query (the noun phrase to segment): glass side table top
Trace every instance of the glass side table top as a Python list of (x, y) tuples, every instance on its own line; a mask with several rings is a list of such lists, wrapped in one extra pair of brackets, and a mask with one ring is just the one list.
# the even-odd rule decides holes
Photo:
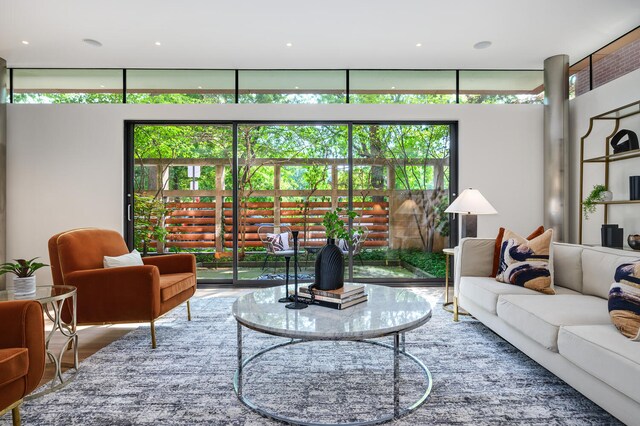
[(63, 285), (59, 286), (44, 285), (42, 286), (36, 286), (36, 292), (29, 295), (16, 295), (13, 290), (6, 290), (0, 291), (0, 302), (18, 300), (34, 300), (43, 303), (45, 303), (66, 298), (76, 291), (76, 287)]

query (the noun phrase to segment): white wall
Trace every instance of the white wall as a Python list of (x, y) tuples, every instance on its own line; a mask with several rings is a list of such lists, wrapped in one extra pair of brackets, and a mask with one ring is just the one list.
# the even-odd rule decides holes
[[(60, 231), (83, 226), (103, 227), (123, 231), (123, 157), (124, 119), (249, 120), (457, 120), (459, 124), (459, 188), (472, 187), (479, 189), (498, 211), (499, 215), (479, 217), (478, 236), (495, 237), (498, 226), (505, 226), (525, 235), (542, 223), (543, 117), (541, 105), (194, 105), (19, 105), (8, 105), (8, 164), (7, 249), (9, 258), (38, 256), (48, 260), (47, 243), (49, 237)], [(41, 283), (51, 282), (48, 269), (39, 274)]]
[[(570, 136), (572, 173), (571, 209), (570, 214), (572, 222), (571, 231), (571, 242), (577, 242), (580, 216), (580, 147), (581, 137), (585, 135), (589, 128), (590, 117), (600, 114), (636, 101), (640, 100), (640, 70), (637, 70), (597, 88), (570, 101)], [(640, 175), (640, 158), (610, 164), (610, 189), (614, 194), (614, 200), (629, 199), (629, 175)], [(625, 239), (629, 233), (640, 233), (640, 206), (613, 206), (609, 208), (609, 222), (618, 224), (624, 228)], [(614, 129), (613, 122), (597, 122), (585, 143), (585, 158), (604, 155), (605, 139)], [(603, 221), (603, 208), (599, 206), (596, 214), (590, 216), (589, 220), (584, 222), (583, 243), (600, 245), (600, 228)], [(595, 184), (604, 184), (604, 166), (600, 165), (585, 166), (584, 185), (585, 196), (589, 193)], [(640, 136), (640, 114), (620, 122), (620, 128), (632, 129)]]

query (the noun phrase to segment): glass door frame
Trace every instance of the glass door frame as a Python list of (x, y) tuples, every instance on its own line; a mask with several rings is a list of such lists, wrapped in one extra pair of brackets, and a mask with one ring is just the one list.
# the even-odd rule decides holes
[[(397, 125), (447, 125), (449, 129), (449, 186), (448, 190), (449, 200), (453, 200), (458, 194), (458, 167), (459, 163), (458, 142), (458, 121), (452, 120), (321, 120), (315, 121), (301, 120), (134, 120), (124, 120), (124, 162), (123, 221), (124, 237), (129, 249), (133, 249), (134, 240), (133, 215), (134, 169), (135, 160), (134, 151), (134, 128), (138, 125), (204, 125), (231, 126), (233, 135), (232, 146), (233, 156), (232, 160), (233, 200), (232, 218), (233, 246), (233, 275), (231, 280), (198, 279), (198, 284), (204, 284), (220, 286), (245, 287), (268, 286), (284, 284), (283, 280), (238, 280), (239, 257), (238, 252), (238, 214), (240, 207), (238, 195), (238, 127), (244, 125), (298, 125), (311, 126), (328, 125), (347, 126), (348, 132), (348, 209), (353, 210), (353, 126), (366, 125), (392, 126)], [(358, 282), (373, 283), (383, 283), (389, 285), (406, 286), (407, 284), (428, 286), (443, 284), (444, 278), (357, 278)], [(449, 220), (449, 246), (456, 246), (459, 240), (457, 215), (450, 215)], [(353, 255), (348, 255), (348, 280), (353, 276)], [(349, 228), (353, 224), (349, 220)]]

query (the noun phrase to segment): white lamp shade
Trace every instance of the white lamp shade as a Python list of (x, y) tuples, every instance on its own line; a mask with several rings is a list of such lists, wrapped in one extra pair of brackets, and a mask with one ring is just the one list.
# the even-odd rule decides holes
[(470, 188), (463, 191), (449, 206), (445, 211), (447, 213), (473, 214), (477, 215), (498, 214), (494, 207), (490, 204), (478, 190)]

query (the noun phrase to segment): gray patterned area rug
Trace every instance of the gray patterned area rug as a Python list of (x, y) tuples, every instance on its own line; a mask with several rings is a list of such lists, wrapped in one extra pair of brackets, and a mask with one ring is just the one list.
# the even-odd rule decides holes
[[(192, 302), (193, 322), (187, 322), (184, 306), (157, 322), (158, 349), (151, 351), (148, 327), (142, 326), (104, 348), (81, 363), (76, 380), (57, 392), (23, 404), (23, 425), (264, 425), (277, 424), (250, 411), (238, 401), (233, 391), (232, 379), (236, 364), (236, 324), (230, 313), (233, 298), (197, 298)], [(456, 324), (440, 306), (442, 291), (438, 289), (419, 290), (434, 306), (433, 319), (424, 326), (407, 334), (407, 349), (427, 365), (433, 376), (433, 388), (428, 400), (415, 412), (393, 423), (399, 425), (453, 424), (458, 425), (619, 425), (611, 416), (475, 320), (467, 318)], [(392, 406), (392, 354), (390, 350), (360, 343), (311, 342), (282, 348), (258, 358), (245, 372), (245, 393), (263, 406), (303, 420), (340, 421), (366, 420), (388, 412)], [(424, 381), (414, 363), (401, 360), (401, 403), (408, 404), (417, 398)], [(247, 330), (244, 345), (246, 355), (283, 340)], [(1, 426), (10, 424), (10, 414), (0, 419)]]

